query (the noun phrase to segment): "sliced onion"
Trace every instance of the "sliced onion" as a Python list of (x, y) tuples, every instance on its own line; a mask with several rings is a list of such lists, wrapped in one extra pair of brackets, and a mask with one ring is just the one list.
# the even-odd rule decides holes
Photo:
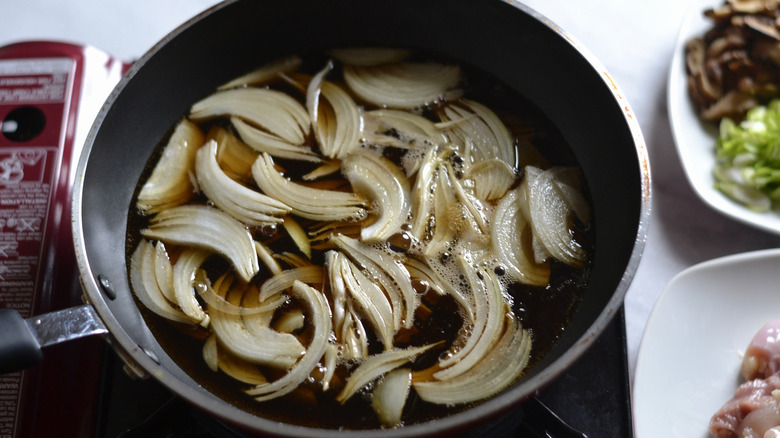
[(231, 117), (230, 120), (237, 133), (246, 144), (254, 150), (261, 153), (267, 153), (275, 157), (280, 158), (312, 162), (318, 163), (323, 159), (313, 151), (308, 146), (291, 143), (273, 134), (268, 133), (249, 124), (238, 117)]
[[(226, 314), (235, 315), (250, 315), (258, 313), (262, 313), (273, 312), (287, 300), (284, 296), (277, 296), (270, 300), (263, 300), (262, 304), (252, 307), (241, 304), (234, 304), (228, 301), (222, 296), (218, 294), (208, 280), (208, 278), (200, 278), (196, 287), (196, 289), (200, 297), (206, 304), (209, 310), (217, 310)], [(234, 285), (234, 278), (231, 274), (226, 273), (217, 280), (219, 284)]]
[(396, 330), (393, 320), (393, 308), (390, 302), (381, 289), (364, 275), (356, 266), (340, 253), (335, 253), (328, 261), (337, 265), (336, 269), (329, 269), (330, 279), (333, 288), (340, 288), (343, 283), (347, 299), (351, 299), (356, 306), (369, 320), (386, 351), (393, 347), (393, 337)]
[(410, 190), (408, 180), (401, 169), (385, 158), (374, 155), (359, 153), (353, 153), (345, 158), (342, 165), (343, 172), (355, 191), (372, 202), (372, 212), (376, 212), (377, 216), (373, 223), (363, 227), (361, 231), (361, 239), (365, 242), (373, 242), (384, 241), (400, 231), (402, 225), (407, 221), (410, 210)]
[[(258, 364), (286, 370), (293, 366), (305, 352), (305, 348), (299, 342), (296, 337), (290, 334), (277, 332), (267, 326), (255, 326), (253, 331), (249, 330), (241, 315), (235, 315), (222, 312), (215, 308), (208, 308), (211, 319), (211, 326), (221, 345), (228, 351), (235, 356), (253, 364)], [(234, 305), (239, 306), (244, 295), (240, 289), (232, 289), (230, 283), (223, 283), (217, 284), (215, 281), (215, 291), (226, 300)]]
[(196, 297), (195, 290), (196, 273), (200, 267), (211, 254), (207, 251), (198, 249), (186, 248), (180, 255), (173, 267), (173, 284), (176, 301), (179, 306), (186, 315), (205, 327), (208, 325), (209, 318), (202, 308)]
[(211, 335), (206, 339), (203, 349), (203, 354), (204, 360), (211, 369), (216, 372), (220, 370), (229, 376), (241, 382), (253, 385), (255, 385), (267, 382), (265, 375), (261, 372), (257, 366), (241, 360), (228, 353), (222, 351), (218, 346), (217, 336)]
[(218, 88), (220, 90), (238, 87), (262, 85), (278, 78), (280, 74), (286, 74), (296, 71), (301, 64), (302, 60), (298, 55), (292, 55), (271, 62), (242, 76), (228, 82)]
[(301, 252), (308, 258), (311, 259), (311, 244), (308, 236), (298, 222), (290, 216), (284, 217), (283, 226), (288, 234)]
[[(328, 62), (324, 68), (312, 76), (306, 89), (306, 107), (312, 124), (316, 129), (316, 126), (319, 122), (319, 108), (322, 91), (322, 84), (326, 75), (333, 69), (333, 62)], [(319, 142), (319, 137), (316, 138)]]
[(430, 220), (433, 213), (433, 194), (437, 177), (437, 170), (441, 163), (440, 155), (441, 151), (439, 148), (431, 148), (425, 155), (420, 165), (412, 192), (412, 206), (411, 210), (412, 214), (412, 221), (411, 234), (418, 240), (423, 240), (425, 233), (429, 230)]
[(155, 244), (154, 269), (154, 275), (159, 289), (165, 297), (167, 299), (172, 303), (176, 303), (176, 299), (173, 284), (173, 268), (170, 259), (163, 242), (159, 241)]
[(255, 180), (262, 191), (289, 206), (293, 209), (293, 213), (305, 218), (324, 221), (355, 220), (363, 219), (367, 214), (364, 208), (365, 200), (361, 197), (352, 193), (312, 188), (290, 181), (275, 169), (273, 161), (268, 154), (262, 154), (253, 165), (252, 169)]
[(380, 285), (392, 303), (393, 309), (393, 326), (396, 331), (402, 326), (406, 328), (411, 328), (414, 321), (414, 312), (419, 302), (411, 282), (410, 274), (403, 265), (387, 253), (361, 242), (343, 235), (337, 235), (330, 238), (339, 248), (356, 261), (359, 266), (367, 272), (369, 276)]
[(137, 200), (137, 207), (143, 212), (151, 214), (173, 206), (184, 204), (194, 196), (195, 190), (190, 178), (190, 171), (195, 160), (196, 151), (200, 148), (204, 141), (204, 135), (197, 126), (184, 118), (176, 127), (164, 149), (162, 154), (152, 173), (142, 187)]
[(323, 358), (323, 367), (324, 371), (321, 379), (322, 389), (325, 393), (330, 388), (330, 384), (335, 374), (337, 363), (339, 356), (339, 346), (333, 342), (329, 342), (326, 348)]
[(314, 133), (323, 155), (332, 158), (342, 158), (358, 147), (363, 124), (361, 111), (350, 95), (339, 86), (324, 79), (325, 74), (331, 69), (331, 63), (326, 69), (317, 74), (310, 83), (307, 92), (307, 106), (313, 126)]
[(405, 349), (398, 349), (387, 351), (371, 356), (360, 364), (349, 376), (343, 389), (336, 397), (337, 402), (344, 403), (365, 386), (380, 376), (413, 360), (419, 355), (432, 348), (438, 345), (438, 342), (420, 347), (412, 347)]
[(574, 267), (582, 267), (586, 261), (587, 255), (584, 249), (574, 238), (569, 219), (571, 210), (566, 200), (556, 186), (554, 173), (531, 166), (525, 166), (525, 177), (520, 187), (527, 200), (527, 211), (523, 211), (529, 219), (534, 233), (544, 247), (552, 256), (565, 263)]
[(272, 328), (277, 331), (285, 333), (292, 333), (304, 327), (305, 321), (305, 316), (301, 308), (295, 308), (286, 311), (279, 316), (277, 320), (276, 318), (272, 324)]
[(361, 319), (359, 319), (354, 310), (350, 309), (341, 330), (338, 334), (338, 338), (342, 347), (341, 356), (344, 360), (363, 360), (369, 356), (369, 350), (367, 334)]
[(311, 181), (330, 175), (337, 173), (341, 170), (341, 161), (337, 159), (332, 160), (322, 163), (319, 167), (306, 174), (302, 178), (306, 181)]
[(322, 284), (325, 280), (324, 269), (320, 266), (311, 265), (283, 270), (266, 280), (261, 286), (259, 297), (261, 301), (265, 301), (292, 287), (294, 281), (300, 281), (307, 284)]
[(283, 92), (261, 88), (239, 88), (217, 92), (194, 104), (190, 111), (190, 118), (195, 121), (201, 121), (221, 116), (237, 116), (275, 135), (292, 144), (303, 144), (310, 129), (310, 121), (309, 116), (304, 107), (299, 102)]
[(490, 159), (499, 159), (513, 167), (515, 163), (515, 148), (513, 136), (500, 119), (491, 109), (475, 101), (462, 99), (458, 102), (464, 106), (452, 104), (445, 107), (439, 112), (439, 116), (456, 138), (460, 139), (461, 143), (465, 145), (467, 139), (474, 143), (474, 149), (473, 153), (477, 162)]
[(292, 294), (306, 304), (311, 315), (314, 332), (310, 343), (304, 355), (290, 371), (279, 379), (267, 384), (259, 384), (245, 392), (260, 402), (282, 396), (295, 390), (301, 383), (307, 379), (325, 353), (328, 345), (328, 338), (332, 330), (330, 309), (327, 301), (321, 292), (297, 280), (292, 286)]
[(444, 168), (437, 173), (436, 183), (434, 187), (433, 204), (433, 227), (431, 239), (427, 244), (424, 254), (429, 257), (434, 256), (446, 251), (448, 247), (453, 241), (456, 235), (456, 231), (462, 226), (463, 220), (463, 206), (458, 202), (452, 182), (448, 172)]
[(166, 295), (172, 295), (172, 284), (170, 292), (163, 292), (160, 288), (160, 284), (172, 283), (172, 269), (170, 273), (171, 279), (159, 282), (155, 274), (155, 246), (146, 239), (141, 239), (136, 249), (131, 256), (130, 271), (131, 284), (136, 295), (144, 306), (156, 314), (172, 321), (191, 324), (196, 322), (189, 318), (173, 303), (167, 299)]
[(258, 156), (258, 152), (249, 147), (242, 141), (230, 132), (222, 127), (214, 127), (209, 131), (208, 140), (215, 140), (218, 145), (218, 149), (216, 158), (220, 168), (231, 178), (237, 181), (249, 182), (252, 181), (251, 172), (251, 166)]
[(215, 372), (219, 371), (219, 365), (217, 345), (217, 341), (216, 336), (210, 335), (204, 343), (202, 350), (202, 354), (204, 361), (211, 370)]
[(282, 216), (290, 212), (291, 208), (279, 201), (249, 188), (235, 181), (225, 174), (219, 166), (216, 157), (218, 146), (216, 141), (210, 140), (198, 151), (195, 164), (195, 172), (201, 190), (211, 202), (224, 211), (243, 223), (248, 225), (261, 226), (271, 224), (277, 224), (283, 222)]
[(434, 377), (443, 380), (451, 379), (466, 372), (484, 359), (501, 336), (507, 309), (503, 298), (502, 287), (497, 278), (489, 272), (483, 266), (475, 268), (462, 256), (456, 259), (461, 272), (465, 275), (473, 295), (475, 320), (467, 330), (468, 334), (466, 341), (459, 350), (450, 356), (439, 361), (439, 365), (444, 369), (434, 374)]
[(261, 242), (255, 241), (254, 243), (255, 249), (259, 259), (273, 275), (280, 273), (282, 269), (274, 255), (268, 247)]
[(368, 48), (358, 47), (352, 47), (348, 48), (331, 49), (328, 53), (335, 58), (343, 63), (348, 64), (366, 66), (372, 66), (391, 63), (400, 61), (409, 56), (411, 52), (406, 49), (388, 48), (372, 47)]
[(296, 253), (286, 251), (274, 254), (273, 257), (280, 262), (284, 263), (290, 267), (294, 268), (299, 267), (305, 267), (313, 265), (311, 261)]
[(461, 78), (461, 72), (459, 66), (431, 63), (403, 63), (375, 66), (363, 66), (345, 65), (343, 78), (352, 91), (363, 100), (376, 105), (394, 108), (404, 108), (408, 109), (420, 107), (440, 99), (460, 95), (461, 91), (455, 89)]
[(485, 211), (485, 207), (481, 205), (480, 201), (467, 193), (460, 181), (456, 176), (454, 171), (451, 166), (447, 166), (447, 170), (450, 183), (456, 197), (460, 202), (469, 214), (473, 221), (477, 226), (479, 230), (477, 231), (484, 233), (488, 231), (487, 220), (484, 213)]
[(494, 200), (502, 198), (513, 185), (517, 177), (513, 168), (502, 160), (494, 159), (489, 159), (475, 163), (468, 168), (468, 175), (474, 180), (475, 190), (475, 194), (479, 199), (486, 200)]
[(525, 284), (543, 286), (549, 283), (550, 271), (549, 263), (537, 264), (529, 246), (532, 229), (522, 213), (523, 208), (521, 204), (525, 199), (521, 194), (518, 188), (509, 192), (499, 203), (495, 210), (491, 235), (492, 248), (495, 255), (507, 272), (514, 280)]
[[(364, 134), (369, 144), (387, 145), (405, 149), (421, 150), (426, 151), (431, 147), (448, 143), (448, 138), (444, 131), (440, 129), (430, 120), (420, 115), (406, 111), (387, 109), (371, 110), (366, 113)], [(392, 131), (392, 136), (386, 133)]]
[(412, 374), (410, 368), (400, 368), (389, 372), (381, 379), (372, 392), (372, 406), (383, 426), (388, 427), (394, 427), (400, 424), (404, 407), (410, 391)]
[(459, 305), (463, 309), (464, 315), (468, 321), (474, 322), (474, 312), (471, 299), (448, 279), (441, 275), (439, 271), (444, 270), (442, 261), (440, 257), (431, 257), (421, 256), (420, 260), (410, 257), (404, 260), (404, 264), (408, 269), (413, 278), (416, 276), (421, 279), (427, 282), (429, 287), (441, 295), (450, 295)]
[(361, 321), (355, 313), (355, 309), (347, 298), (347, 291), (345, 282), (341, 274), (341, 263), (336, 259), (342, 256), (338, 251), (330, 250), (325, 253), (325, 263), (328, 275), (333, 324), (335, 337), (341, 347), (340, 356), (345, 360), (361, 359), (368, 356), (368, 342), (365, 329)]
[[(241, 315), (244, 325), (249, 332), (258, 337), (264, 337), (275, 318), (277, 309), (271, 311), (248, 313), (245, 312)], [(240, 303), (242, 307), (252, 308), (261, 307), (266, 307), (265, 305), (270, 302), (277, 302), (286, 303), (288, 300), (282, 301), (277, 296), (270, 299), (261, 301), (259, 295), (259, 291), (254, 283), (246, 286), (242, 294)]]
[(555, 166), (548, 170), (553, 173), (555, 186), (568, 205), (578, 218), (586, 225), (590, 223), (590, 215), (591, 217), (590, 205), (581, 191), (581, 187), (580, 174), (578, 169), (574, 167)]
[(432, 290), (439, 295), (444, 295), (448, 294), (450, 290), (454, 290), (454, 287), (448, 282), (441, 282), (437, 273), (425, 262), (412, 257), (409, 257), (404, 259), (403, 263), (409, 272), (412, 279), (424, 282), (428, 289)]
[(215, 208), (197, 205), (187, 205), (164, 210), (151, 219), (148, 228), (141, 230), (142, 236), (151, 239), (155, 239), (182, 245), (200, 247), (222, 254), (231, 262), (241, 278), (248, 282), (259, 271), (259, 265), (252, 237), (248, 230), (239, 222), (225, 213)]
[(452, 405), (473, 402), (490, 397), (505, 389), (510, 385), (521, 375), (529, 360), (532, 341), (531, 336), (513, 317), (509, 316), (506, 319), (506, 329), (498, 342), (483, 360), (464, 373), (448, 380), (421, 380), (416, 377), (426, 375), (429, 370), (424, 370), (413, 375), (413, 387), (421, 399), (432, 403)]
[(252, 385), (265, 384), (268, 380), (257, 365), (244, 361), (228, 353), (223, 353), (218, 347), (218, 364), (220, 370), (232, 378), (244, 383)]

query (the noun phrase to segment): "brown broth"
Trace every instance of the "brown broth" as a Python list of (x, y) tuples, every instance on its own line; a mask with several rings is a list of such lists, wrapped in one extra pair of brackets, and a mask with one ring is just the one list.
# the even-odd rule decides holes
[[(162, 347), (179, 366), (207, 389), (226, 401), (244, 410), (272, 420), (320, 428), (374, 429), (381, 427), (366, 395), (359, 393), (342, 406), (334, 400), (339, 385), (325, 393), (312, 390), (305, 385), (289, 395), (261, 403), (241, 392), (248, 386), (221, 373), (215, 373), (208, 368), (202, 358), (202, 343), (207, 333), (204, 329), (187, 327), (167, 321), (147, 310), (139, 303), (145, 321)], [(532, 332), (534, 341), (528, 369), (539, 362), (561, 336), (582, 299), (587, 283), (589, 266), (578, 270), (553, 261), (550, 286), (532, 287), (515, 283), (506, 290), (511, 296), (514, 313), (523, 325)], [(481, 102), (500, 115), (509, 129), (523, 142), (530, 141), (549, 162), (558, 165), (577, 165), (574, 155), (554, 125), (530, 102), (479, 69), (461, 64), (463, 72), (465, 97)], [(421, 345), (444, 333), (450, 345), (462, 323), (455, 301), (447, 297), (436, 299), (429, 294), (422, 301), (434, 311), (425, 321), (418, 318), (418, 334), (409, 345)], [(473, 405), (445, 406), (428, 403), (420, 399), (411, 391), (404, 413), (404, 424), (413, 424), (459, 412)], [(148, 224), (148, 218), (131, 206), (129, 210), (127, 249), (128, 261), (140, 237), (140, 231)], [(298, 251), (279, 226), (267, 244), (274, 252)], [(423, 369), (433, 364), (444, 350), (446, 346), (420, 356), (412, 365), (414, 369)], [(308, 172), (312, 167), (305, 163), (276, 160), (291, 173), (291, 177)], [(578, 240), (591, 255), (592, 230), (578, 223)], [(139, 183), (137, 192), (148, 177), (167, 138), (163, 138)], [(208, 261), (207, 270), (219, 272), (226, 268), (225, 262), (216, 256)], [(316, 71), (324, 57), (310, 57), (309, 71)], [(403, 153), (394, 151), (384, 154), (398, 163)], [(315, 251), (312, 258), (315, 263), (323, 263), (323, 251)], [(254, 281), (261, 282), (263, 275), (268, 275), (261, 266), (261, 272)], [(202, 124), (201, 129), (207, 133), (211, 124)], [(259, 241), (261, 232), (256, 230)], [(503, 275), (498, 269), (495, 275)], [(193, 202), (204, 202), (203, 198)]]

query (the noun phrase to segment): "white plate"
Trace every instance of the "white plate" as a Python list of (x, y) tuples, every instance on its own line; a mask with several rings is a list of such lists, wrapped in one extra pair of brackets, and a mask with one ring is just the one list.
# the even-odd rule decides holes
[(742, 353), (757, 331), (768, 321), (780, 318), (780, 248), (745, 253), (712, 260), (686, 269), (671, 280), (655, 305), (648, 321), (639, 349), (633, 387), (633, 404), (635, 435), (639, 438), (674, 437), (687, 438), (709, 438), (708, 427), (710, 418), (734, 393), (740, 382), (739, 372)]
[(674, 51), (668, 83), (668, 108), (674, 140), (688, 180), (699, 197), (713, 208), (731, 218), (770, 232), (780, 234), (780, 214), (776, 211), (765, 213), (756, 213), (731, 200), (715, 189), (712, 171), (715, 161), (714, 151), (717, 134), (717, 128), (713, 125), (706, 125), (699, 120), (687, 90), (687, 76), (685, 71), (684, 46), (689, 39), (702, 35), (711, 25), (702, 14), (703, 9), (721, 4), (716, 0), (693, 0), (684, 20)]

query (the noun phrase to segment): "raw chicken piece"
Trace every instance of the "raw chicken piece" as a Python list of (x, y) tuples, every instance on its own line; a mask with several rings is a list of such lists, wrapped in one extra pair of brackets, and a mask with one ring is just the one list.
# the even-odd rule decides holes
[[(719, 411), (711, 418), (709, 429), (712, 436), (716, 438), (744, 438), (736, 433), (744, 419), (752, 412), (776, 402), (772, 395), (773, 391), (780, 389), (780, 376), (773, 375), (766, 379), (756, 379), (746, 382), (739, 386), (733, 398), (723, 405)], [(748, 435), (760, 437), (763, 435)], [(769, 426), (776, 426), (780, 423)]]
[(767, 404), (749, 413), (742, 421), (736, 430), (737, 436), (747, 438), (762, 438), (766, 436), (767, 432), (780, 424), (780, 406), (776, 399)]
[(780, 368), (780, 320), (773, 320), (764, 325), (756, 334), (746, 350), (741, 369), (743, 378), (747, 380), (758, 378), (765, 378), (777, 372)]
[(711, 419), (709, 429), (713, 438), (780, 438), (780, 320), (773, 320), (764, 325), (756, 334), (747, 347), (741, 369), (742, 376), (746, 381), (738, 387), (734, 397), (723, 405)]

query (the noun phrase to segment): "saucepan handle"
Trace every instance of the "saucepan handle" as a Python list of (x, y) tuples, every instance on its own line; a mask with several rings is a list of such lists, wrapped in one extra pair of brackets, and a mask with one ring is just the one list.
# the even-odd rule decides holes
[(43, 356), (40, 343), (34, 333), (25, 320), (18, 311), (11, 309), (0, 309), (0, 374), (22, 370), (33, 365), (41, 360)]
[(97, 315), (93, 307), (89, 305), (82, 305), (25, 319), (14, 309), (0, 309), (0, 375), (25, 369), (40, 361), (43, 356), (42, 348), (46, 346), (91, 335), (101, 335), (107, 333), (107, 329)]

